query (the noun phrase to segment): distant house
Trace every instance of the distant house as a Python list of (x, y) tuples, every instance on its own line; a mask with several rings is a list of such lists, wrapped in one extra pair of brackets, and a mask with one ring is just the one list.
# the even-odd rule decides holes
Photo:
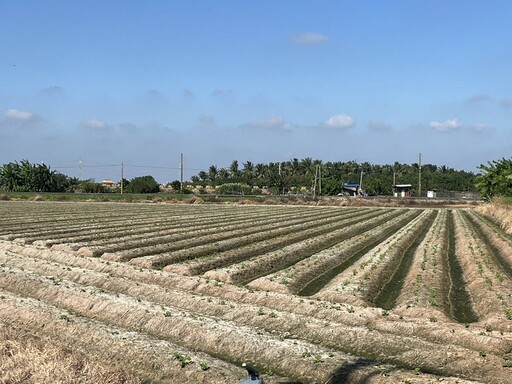
[(352, 196), (361, 196), (363, 195), (363, 191), (360, 186), (360, 184), (356, 184), (346, 183), (342, 185), (342, 191), (339, 195)]
[(411, 195), (412, 185), (410, 184), (397, 184), (393, 186), (393, 193), (395, 197), (410, 197)]
[(114, 188), (116, 186), (114, 182), (110, 179), (104, 179), (101, 184), (105, 187), (108, 188)]

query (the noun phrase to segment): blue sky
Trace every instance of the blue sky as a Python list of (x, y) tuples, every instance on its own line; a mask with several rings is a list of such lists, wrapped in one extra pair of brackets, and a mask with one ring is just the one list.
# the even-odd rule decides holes
[(479, 164), (512, 155), (512, 1), (392, 1), (264, 1), (193, 1), (0, 1), (0, 164), (23, 159), (45, 163), (72, 176), (120, 179), (120, 163), (125, 163), (125, 177), (153, 174), (161, 183), (179, 178), (180, 152), (185, 154), (186, 178), (213, 164), (226, 168), (232, 161), (273, 162), (309, 157), (330, 161), (354, 161), (381, 164), (417, 162), (419, 152), (425, 162), (476, 172)]

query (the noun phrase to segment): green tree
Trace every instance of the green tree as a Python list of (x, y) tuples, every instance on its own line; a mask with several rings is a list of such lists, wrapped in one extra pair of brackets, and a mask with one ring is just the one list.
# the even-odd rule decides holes
[(72, 184), (77, 185), (75, 180), (50, 169), (46, 164), (32, 164), (27, 160), (22, 160), (20, 163), (16, 162), (5, 164), (0, 168), (0, 188), (9, 191), (44, 192), (65, 192)]
[(79, 183), (76, 189), (77, 192), (86, 193), (107, 193), (110, 191), (106, 187), (101, 184), (93, 182), (95, 181), (91, 179), (89, 180), (84, 180)]
[(230, 177), (232, 181), (238, 181), (240, 174), (238, 162), (237, 160), (233, 160), (229, 168), (229, 177)]
[(242, 179), (246, 184), (253, 185), (254, 180), (255, 176), (254, 164), (250, 161), (245, 162), (247, 163), (243, 163), (242, 178)]
[(503, 159), (488, 162), (488, 165), (480, 165), (481, 174), (476, 177), (476, 188), (484, 199), (488, 200), (496, 196), (512, 196), (512, 159), (508, 159), (502, 158)]
[(153, 177), (148, 175), (149, 176), (136, 177), (130, 180), (130, 182), (127, 187), (127, 193), (159, 193), (159, 185)]
[(211, 165), (209, 168), (208, 173), (208, 178), (210, 182), (215, 182), (217, 181), (218, 171), (216, 166), (215, 165)]
[(181, 187), (181, 183), (180, 180), (175, 180), (171, 182), (170, 185), (173, 189), (175, 191), (180, 191)]

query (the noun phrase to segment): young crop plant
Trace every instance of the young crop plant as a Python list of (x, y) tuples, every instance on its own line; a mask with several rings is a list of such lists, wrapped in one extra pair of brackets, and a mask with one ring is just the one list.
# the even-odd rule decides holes
[(177, 352), (174, 354), (174, 358), (180, 363), (181, 368), (183, 368), (187, 365), (192, 364), (193, 362), (190, 356), (188, 355)]
[(315, 355), (314, 359), (314, 363), (317, 364), (323, 363), (324, 361), (323, 357), (320, 355)]

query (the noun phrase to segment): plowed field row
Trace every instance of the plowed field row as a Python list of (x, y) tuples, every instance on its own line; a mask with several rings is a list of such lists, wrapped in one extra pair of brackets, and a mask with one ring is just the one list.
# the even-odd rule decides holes
[[(352, 209), (328, 207), (258, 207), (101, 204), (29, 203), (0, 203), (0, 309), (2, 321), (62, 347), (72, 347), (98, 361), (134, 361), (127, 368), (144, 378), (172, 383), (235, 383), (245, 375), (239, 365), (245, 361), (259, 368), (267, 383), (327, 383), (432, 382), (442, 376), (445, 382), (469, 382), (508, 383), (512, 356), (512, 293), (510, 237), (487, 219), (471, 211), (436, 209)], [(459, 316), (461, 300), (476, 316), (472, 319)], [(109, 214), (115, 220), (111, 233), (108, 227)], [(45, 211), (51, 220), (44, 222)]]

